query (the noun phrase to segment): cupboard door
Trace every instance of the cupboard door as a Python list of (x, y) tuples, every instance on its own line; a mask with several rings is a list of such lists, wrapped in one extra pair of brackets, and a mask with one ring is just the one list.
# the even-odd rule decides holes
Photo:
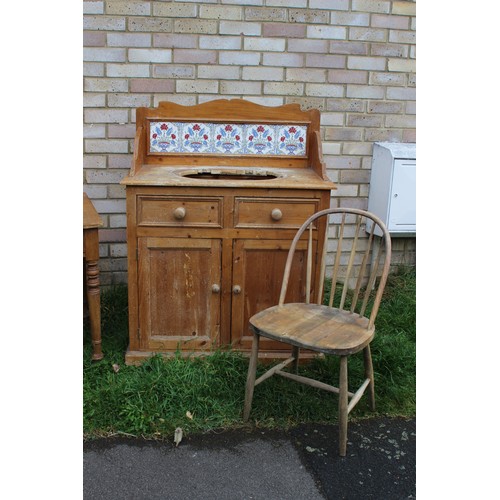
[(403, 160), (395, 159), (392, 181), (392, 187), (390, 193), (388, 223), (389, 230), (400, 231), (416, 231), (416, 160)]
[[(261, 310), (278, 304), (281, 288), (283, 274), (291, 240), (235, 240), (233, 254), (233, 277), (231, 343), (236, 348), (244, 350), (250, 350), (253, 336), (249, 329), (248, 319)], [(301, 302), (305, 301), (306, 285), (306, 270), (307, 254), (305, 241), (299, 241), (295, 253), (292, 265), (287, 293), (286, 302)], [(283, 344), (261, 337), (260, 345), (262, 350), (273, 351), (290, 350)], [(313, 242), (314, 252), (316, 249), (316, 242)], [(312, 282), (311, 289), (315, 288)]]
[(219, 343), (221, 302), (220, 297), (221, 241), (216, 239), (162, 238), (139, 238), (138, 270), (139, 278), (139, 309), (140, 341), (142, 349), (161, 350), (174, 350), (209, 349)]

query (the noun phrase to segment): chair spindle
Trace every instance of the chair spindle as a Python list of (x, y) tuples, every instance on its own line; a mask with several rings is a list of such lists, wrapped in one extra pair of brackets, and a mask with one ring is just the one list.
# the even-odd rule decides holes
[(329, 219), (327, 215), (326, 219), (324, 240), (320, 268), (318, 288), (317, 301), (316, 301), (318, 305), (322, 305), (323, 299), (324, 284), (326, 276), (326, 261), (328, 246), (329, 221)]
[(356, 307), (363, 282), (364, 281), (372, 244), (373, 240), (373, 231), (374, 225), (373, 225), (367, 241), (366, 249), (363, 255), (363, 258), (360, 267), (354, 294), (351, 306), (350, 312), (355, 312)]
[(356, 222), (355, 236), (352, 245), (349, 259), (346, 274), (342, 292), (341, 301), (339, 307), (342, 311), (344, 308), (345, 301), (349, 287), (349, 282), (351, 277), (351, 273), (354, 266), (354, 263), (356, 252), (361, 219), (358, 214), (356, 217), (357, 224)]
[(344, 231), (346, 214), (343, 212), (342, 216), (338, 239), (334, 265), (332, 272), (332, 279), (330, 296), (329, 303), (329, 307), (333, 306), (334, 299), (336, 288), (341, 257), (341, 250), (343, 243), (343, 235)]
[(309, 235), (307, 255), (307, 264), (306, 287), (306, 304), (310, 304), (311, 294), (311, 290), (312, 268), (312, 237), (313, 231), (312, 233), (313, 226), (312, 221), (309, 225)]
[[(371, 266), (369, 279), (366, 288), (362, 305), (360, 311), (360, 315), (364, 315), (371, 293), (374, 288), (378, 273), (379, 265), (381, 259), (382, 253), (382, 242), (381, 240), (377, 246), (377, 249), (373, 249)], [(371, 232), (374, 232), (374, 225)]]

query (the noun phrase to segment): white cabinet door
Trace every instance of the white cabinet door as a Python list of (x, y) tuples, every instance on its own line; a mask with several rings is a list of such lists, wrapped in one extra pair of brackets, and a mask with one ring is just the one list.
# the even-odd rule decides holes
[(416, 160), (409, 160), (395, 159), (394, 164), (390, 204), (390, 208), (388, 220), (388, 229), (398, 231), (416, 231)]

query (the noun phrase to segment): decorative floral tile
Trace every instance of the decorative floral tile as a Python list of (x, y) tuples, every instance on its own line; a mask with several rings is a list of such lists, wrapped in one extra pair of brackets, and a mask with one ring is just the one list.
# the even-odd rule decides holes
[(213, 124), (201, 123), (184, 123), (182, 129), (182, 151), (193, 153), (203, 153), (210, 152), (212, 139), (212, 133), (208, 126)]
[(294, 126), (279, 127), (278, 138), (279, 136), (278, 143), (279, 150), (284, 152), (281, 154), (298, 155), (303, 155), (305, 151), (306, 135), (304, 127)]
[(275, 147), (275, 126), (263, 124), (256, 124), (247, 126), (246, 141), (246, 151), (252, 154), (276, 154)]
[(214, 124), (214, 141), (215, 151), (227, 154), (241, 154), (243, 147), (243, 129), (240, 125), (234, 124)]
[(195, 154), (218, 153), (230, 155), (267, 155), (290, 156), (305, 156), (306, 150), (307, 127), (302, 125), (250, 124), (233, 124), (205, 122), (177, 122), (151, 121), (150, 126), (150, 153), (190, 153)]
[(179, 130), (176, 124), (168, 122), (151, 122), (150, 127), (150, 152), (157, 152), (166, 153), (178, 151), (180, 146), (179, 135)]

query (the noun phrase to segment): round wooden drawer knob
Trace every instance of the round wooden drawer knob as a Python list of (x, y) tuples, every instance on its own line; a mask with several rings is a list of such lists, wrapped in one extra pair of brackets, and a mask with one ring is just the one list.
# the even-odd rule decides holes
[(272, 210), (271, 214), (271, 218), (276, 221), (282, 220), (281, 219), (283, 215), (281, 210), (277, 208), (276, 208)]
[(174, 217), (178, 220), (181, 220), (185, 218), (186, 213), (186, 209), (183, 207), (177, 207), (173, 212)]

